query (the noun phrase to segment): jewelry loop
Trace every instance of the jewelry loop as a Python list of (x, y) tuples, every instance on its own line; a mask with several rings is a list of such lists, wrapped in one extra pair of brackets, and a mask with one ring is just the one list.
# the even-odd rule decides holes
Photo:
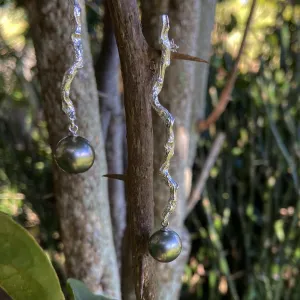
[(77, 135), (78, 127), (74, 122), (73, 120), (72, 122), (69, 126), (69, 130), (72, 135), (75, 136)]
[(162, 228), (164, 229), (168, 227), (169, 225), (169, 221), (167, 221), (163, 220), (161, 223)]

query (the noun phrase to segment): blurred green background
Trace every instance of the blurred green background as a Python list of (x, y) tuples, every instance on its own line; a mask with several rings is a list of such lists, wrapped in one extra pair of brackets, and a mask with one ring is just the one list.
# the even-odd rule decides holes
[[(195, 163), (195, 173), (201, 169), (217, 133), (223, 131), (228, 137), (215, 166), (211, 171), (202, 203), (198, 204), (187, 220), (187, 225), (193, 237), (192, 251), (183, 278), (182, 299), (231, 299), (229, 291), (239, 294), (242, 299), (274, 299), (300, 299), (299, 271), (300, 261), (300, 197), (299, 174), (300, 146), (300, 5), (284, 0), (259, 0), (239, 69), (239, 74), (228, 107), (217, 123), (201, 135)], [(36, 77), (36, 61), (25, 12), (12, 1), (0, 1), (0, 206), (0, 210), (13, 216), (32, 233), (51, 258), (63, 283), (64, 267), (63, 246), (60, 239), (52, 182), (52, 161), (39, 86)], [(217, 5), (215, 26), (212, 38), (213, 45), (207, 94), (207, 111), (211, 111), (218, 102), (217, 96), (225, 85), (227, 71), (231, 70), (239, 48), (249, 11), (250, 0), (222, 0)], [(93, 11), (88, 9), (89, 30), (92, 48), (96, 49), (102, 37), (102, 27)]]

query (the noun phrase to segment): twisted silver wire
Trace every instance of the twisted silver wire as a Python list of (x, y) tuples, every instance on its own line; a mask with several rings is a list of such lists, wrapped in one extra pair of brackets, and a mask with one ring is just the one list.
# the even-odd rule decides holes
[(162, 89), (166, 69), (170, 64), (171, 51), (176, 51), (177, 47), (174, 42), (169, 40), (168, 36), (169, 26), (169, 19), (167, 15), (162, 15), (162, 29), (159, 42), (161, 49), (161, 58), (158, 75), (152, 91), (153, 95), (152, 106), (154, 109), (164, 122), (167, 128), (168, 132), (167, 142), (164, 147), (165, 149), (165, 157), (163, 162), (160, 168), (160, 173), (169, 187), (170, 189), (170, 197), (167, 205), (163, 212), (162, 216), (163, 220), (162, 223), (162, 227), (166, 227), (170, 224), (168, 220), (172, 212), (175, 210), (177, 202), (177, 195), (178, 185), (169, 173), (170, 161), (174, 154), (175, 143), (173, 127), (175, 119), (174, 118), (167, 109), (162, 106), (159, 101), (158, 96)]
[(69, 131), (75, 136), (79, 127), (75, 123), (76, 117), (76, 113), (74, 105), (70, 97), (70, 90), (72, 82), (74, 78), (78, 71), (78, 69), (83, 67), (83, 52), (82, 37), (81, 14), (81, 8), (79, 4), (78, 0), (74, 0), (74, 6), (73, 6), (76, 25), (75, 30), (71, 37), (75, 54), (75, 61), (71, 66), (65, 73), (63, 78), (61, 91), (62, 95), (62, 108), (63, 112), (67, 115), (70, 121)]

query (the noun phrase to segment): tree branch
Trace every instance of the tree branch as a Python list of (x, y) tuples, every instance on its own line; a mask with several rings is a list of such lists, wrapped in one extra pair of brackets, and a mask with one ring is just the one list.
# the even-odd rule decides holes
[(128, 155), (128, 165), (126, 185), (127, 201), (128, 206), (127, 223), (129, 227), (130, 245), (130, 251), (132, 255), (133, 272), (136, 296), (138, 300), (145, 299), (156, 299), (156, 287), (154, 275), (154, 260), (148, 255), (148, 240), (152, 231), (153, 223), (153, 147), (152, 128), (151, 105), (151, 91), (153, 84), (153, 74), (151, 70), (151, 61), (154, 56), (152, 51), (149, 48), (143, 36), (139, 16), (139, 10), (136, 0), (111, 0), (107, 2), (114, 27), (120, 57), (124, 86), (124, 103), (126, 115)]
[(213, 144), (210, 152), (206, 160), (201, 173), (197, 179), (195, 185), (192, 190), (190, 194), (190, 196), (188, 200), (187, 215), (191, 212), (200, 199), (211, 170), (215, 163), (221, 150), (225, 140), (226, 135), (223, 133), (219, 133), (215, 140)]
[(209, 62), (205, 60), (198, 57), (189, 55), (187, 54), (176, 52), (171, 52), (171, 59), (180, 60), (190, 61), (204, 63), (208, 64)]
[(124, 174), (106, 174), (101, 177), (106, 177), (106, 178), (118, 180), (122, 181), (126, 181), (126, 175)]
[(199, 121), (198, 128), (200, 132), (201, 132), (209, 128), (209, 126), (217, 121), (221, 115), (225, 110), (230, 99), (230, 96), (234, 87), (236, 81), (239, 63), (245, 47), (246, 41), (250, 27), (253, 17), (256, 4), (256, 0), (253, 0), (249, 15), (247, 21), (243, 37), (237, 57), (233, 68), (230, 74), (227, 82), (221, 93), (220, 97), (220, 101), (216, 107), (206, 120)]

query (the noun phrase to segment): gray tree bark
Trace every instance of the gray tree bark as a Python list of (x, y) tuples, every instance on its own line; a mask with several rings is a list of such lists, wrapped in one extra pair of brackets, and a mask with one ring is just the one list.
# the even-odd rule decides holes
[[(199, 139), (199, 133), (196, 124), (197, 120), (203, 120), (205, 116), (207, 89), (208, 74), (209, 70), (209, 65), (205, 64), (196, 64), (195, 77), (195, 88), (193, 104), (191, 123), (191, 135), (189, 151), (189, 167), (192, 168), (196, 154), (197, 143)], [(216, 0), (202, 0), (201, 5), (200, 28), (198, 38), (198, 44), (197, 55), (206, 60), (209, 61), (211, 48), (211, 35), (213, 28), (214, 24), (215, 14)]]
[[(195, 62), (172, 61), (171, 65), (167, 71), (163, 90), (160, 96), (160, 101), (175, 117), (175, 138), (176, 142), (175, 155), (171, 163), (171, 173), (179, 184), (178, 204), (169, 226), (181, 235), (183, 242), (183, 251), (177, 260), (169, 264), (157, 264), (158, 299), (171, 300), (179, 298), (181, 283), (181, 277), (190, 252), (190, 240), (189, 235), (183, 224), (186, 216), (187, 199), (190, 193), (192, 177), (192, 166), (191, 153), (195, 154), (198, 136), (194, 128), (195, 119), (199, 117), (199, 106), (203, 109), (206, 97), (207, 72), (208, 68), (203, 68), (202, 64), (197, 67)], [(210, 47), (210, 39), (211, 31), (205, 23), (213, 23), (215, 1), (210, 1), (210, 8), (208, 4), (209, 0), (200, 1), (194, 0), (182, 1), (178, 0), (160, 1), (146, 1), (142, 2), (142, 10), (144, 34), (151, 45), (155, 48), (158, 37), (158, 18), (161, 13), (168, 13), (170, 18), (170, 36), (179, 47), (179, 52), (193, 55), (197, 55), (205, 59), (209, 56), (203, 57), (202, 50)], [(154, 139), (154, 189), (155, 211), (155, 226), (159, 228), (161, 220), (161, 214), (167, 202), (168, 196), (168, 189), (158, 173), (159, 168), (163, 159), (163, 149), (166, 138), (162, 133), (162, 124), (157, 116), (153, 117)], [(195, 78), (197, 78), (197, 87), (201, 85), (202, 91), (195, 87)], [(197, 115), (193, 110), (197, 107)], [(198, 70), (196, 77), (196, 66)]]
[[(84, 44), (84, 55), (85, 67), (78, 72), (71, 89), (71, 95), (77, 110), (77, 123), (79, 127), (79, 134), (90, 140), (95, 149), (96, 155), (95, 165), (87, 172), (79, 175), (69, 175), (62, 172), (54, 165), (54, 176), (55, 192), (57, 203), (68, 276), (83, 280), (94, 292), (102, 292), (120, 300), (120, 285), (118, 269), (112, 234), (112, 230), (106, 180), (101, 177), (106, 171), (105, 151), (103, 143), (99, 113), (99, 105), (95, 78), (85, 22), (83, 22)], [(34, 45), (36, 52), (38, 68), (51, 147), (54, 151), (57, 142), (67, 134), (67, 119), (61, 111), (61, 99), (60, 88), (64, 72), (69, 68), (74, 59), (74, 55), (70, 37), (73, 30), (73, 11), (69, 1), (61, 0), (26, 0), (24, 3), (28, 11)], [(82, 0), (81, 5), (83, 12), (83, 20), (85, 20), (84, 1)]]
[[(167, 264), (163, 264), (157, 263), (158, 291), (158, 299), (162, 299), (169, 300), (178, 299), (181, 287), (181, 277), (190, 252), (190, 240), (189, 235), (183, 224), (185, 217), (185, 212), (187, 193), (187, 183), (186, 178), (188, 154), (191, 110), (194, 88), (194, 79), (195, 63), (191, 62), (173, 61), (167, 71), (164, 86), (160, 98), (161, 104), (168, 108), (175, 118), (175, 154), (171, 164), (170, 172), (175, 179), (179, 184), (180, 188), (178, 192), (178, 202), (176, 210), (171, 219), (170, 226), (173, 229), (181, 236), (183, 244), (183, 249), (181, 255), (174, 262)], [(187, 53), (192, 55), (196, 54), (196, 43), (199, 26), (199, 1), (195, 0), (179, 1), (170, 1), (169, 5), (170, 31), (169, 36), (174, 39), (175, 43), (179, 46), (180, 52)], [(155, 228), (160, 226), (162, 212), (167, 202), (169, 194), (168, 188), (159, 175), (158, 171), (164, 156), (164, 146), (166, 139), (166, 134), (162, 135), (162, 129), (163, 125), (156, 115), (153, 119), (154, 137), (154, 190), (155, 212)]]
[[(123, 150), (124, 130), (124, 115), (121, 103), (120, 91), (119, 64), (119, 56), (111, 20), (107, 6), (105, 4), (105, 9), (102, 47), (100, 55), (95, 66), (96, 78), (100, 100), (101, 122), (104, 137), (107, 163), (107, 170), (108, 174), (124, 174)], [(122, 257), (122, 244), (126, 223), (126, 206), (125, 199), (124, 182), (119, 180), (109, 179), (108, 184), (109, 199), (112, 219), (114, 242), (117, 254), (118, 261), (120, 268)]]

